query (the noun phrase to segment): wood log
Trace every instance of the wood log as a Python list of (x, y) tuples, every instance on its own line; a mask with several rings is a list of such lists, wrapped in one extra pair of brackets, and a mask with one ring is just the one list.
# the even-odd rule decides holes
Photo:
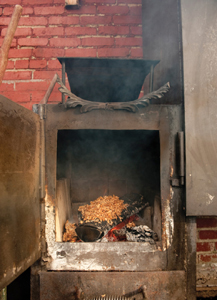
[(3, 42), (2, 46), (0, 50), (0, 83), (1, 85), (4, 75), (7, 65), (8, 59), (8, 54), (14, 35), (20, 18), (22, 13), (22, 8), (20, 5), (16, 5), (13, 12), (7, 31), (4, 39)]

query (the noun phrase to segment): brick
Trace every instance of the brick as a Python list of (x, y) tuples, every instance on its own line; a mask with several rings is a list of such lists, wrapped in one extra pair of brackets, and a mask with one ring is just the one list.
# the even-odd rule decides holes
[(138, 16), (115, 16), (117, 15), (113, 16), (114, 25), (115, 24), (121, 24), (125, 25), (126, 23), (126, 25), (133, 24), (142, 24), (142, 18)]
[(18, 103), (27, 109), (32, 111), (32, 108), (33, 104), (31, 103)]
[(50, 46), (53, 47), (76, 47), (80, 45), (81, 43), (80, 39), (78, 38), (51, 38), (50, 41)]
[(60, 69), (61, 68), (61, 64), (57, 59), (55, 60), (49, 60), (48, 63), (48, 69)]
[[(34, 5), (45, 4), (45, 0), (22, 0), (22, 4), (25, 5)], [(46, 0), (46, 5), (54, 3), (53, 2), (53, 0)]]
[(143, 49), (141, 48), (135, 48), (131, 49), (131, 57), (134, 58), (142, 58), (143, 56)]
[(24, 26), (22, 25), (29, 26), (34, 26), (41, 25), (39, 26), (46, 25), (47, 25), (47, 19), (44, 17), (21, 17), (19, 23), (20, 26)]
[(211, 255), (199, 255), (199, 261), (206, 262), (210, 262), (211, 260)]
[(35, 59), (37, 60), (30, 60), (30, 68), (33, 69), (41, 69), (46, 67), (47, 65), (47, 61), (45, 60), (39, 60)]
[[(14, 34), (15, 37), (20, 36), (26, 36), (24, 37), (31, 35), (32, 33), (32, 29), (30, 28), (17, 28), (15, 32), (15, 36)], [(1, 35), (4, 36), (5, 36), (7, 29), (8, 28), (4, 28), (1, 32)]]
[(15, 87), (16, 91), (32, 91), (34, 92), (39, 90), (43, 91), (47, 91), (48, 87), (49, 87), (50, 81), (38, 81), (34, 82), (30, 81), (31, 82), (17, 82)]
[(22, 15), (29, 15), (34, 13), (33, 8), (29, 7), (24, 7), (23, 10)]
[(117, 0), (117, 3), (120, 4), (142, 4), (142, 0)]
[(134, 6), (130, 7), (130, 13), (131, 15), (142, 16), (142, 6)]
[[(51, 79), (51, 81), (54, 75), (55, 75), (56, 71), (35, 71), (33, 77), (34, 75), (34, 79)], [(60, 76), (60, 71), (59, 74)]]
[(102, 6), (98, 6), (97, 10), (98, 10), (99, 13), (104, 14), (126, 14), (130, 11), (129, 10), (128, 6), (108, 6), (104, 5)]
[(110, 46), (114, 45), (114, 38), (110, 38), (109, 36), (109, 38), (99, 37), (92, 37), (88, 38), (83, 38), (81, 39), (83, 47), (84, 46)]
[(79, 17), (77, 16), (64, 16), (66, 17), (58, 16), (51, 16), (53, 17), (49, 17), (49, 24), (59, 25), (59, 24), (63, 25), (67, 25), (78, 24), (79, 22)]
[(32, 72), (30, 71), (13, 71), (7, 72), (6, 70), (3, 80), (26, 80), (31, 79), (32, 76)]
[[(33, 14), (33, 8), (28, 7), (24, 7), (22, 13), (22, 15), (26, 15)], [(4, 15), (12, 15), (14, 8), (12, 7), (5, 7), (4, 10)]]
[(129, 26), (99, 26), (98, 31), (99, 34), (108, 35), (125, 35), (129, 34)]
[(83, 14), (96, 14), (96, 6), (92, 5), (81, 5), (78, 9), (74, 9), (73, 12), (73, 14), (77, 15), (80, 14), (78, 15)]
[(85, 3), (91, 3), (96, 4), (94, 3), (103, 4), (115, 4), (116, 2), (116, 0), (84, 0)]
[(133, 35), (142, 35), (142, 27), (140, 26), (132, 26), (131, 25), (130, 30)]
[(9, 24), (10, 20), (10, 18), (6, 17), (1, 17), (0, 20), (0, 25), (5, 25), (5, 26)]
[[(53, 90), (48, 100), (48, 103), (56, 103), (61, 102), (62, 98), (62, 94), (59, 91), (55, 92)], [(39, 92), (34, 92), (32, 95), (32, 102), (35, 103), (39, 103), (41, 101), (45, 94), (45, 92), (43, 92), (37, 91)]]
[(74, 49), (66, 49), (65, 52), (65, 56), (80, 57), (96, 57), (97, 53), (97, 50), (92, 48), (76, 48)]
[(115, 38), (115, 44), (118, 46), (142, 46), (142, 38), (136, 38), (132, 37), (134, 38)]
[(129, 54), (129, 49), (127, 48), (100, 48), (102, 49), (98, 49), (98, 56), (101, 57), (127, 57)]
[(214, 251), (214, 244), (212, 243), (205, 242), (203, 243), (197, 243), (197, 252), (203, 252), (210, 251)]
[(72, 36), (85, 35), (96, 35), (97, 31), (96, 32), (96, 28), (92, 27), (69, 27), (65, 28), (65, 33), (66, 37), (68, 35)]
[(202, 230), (200, 231), (199, 232), (199, 239), (217, 239), (217, 230)]
[(139, 99), (143, 97), (144, 95), (144, 91), (140, 91), (139, 98), (138, 96)]
[(48, 39), (46, 38), (22, 38), (18, 39), (18, 45), (23, 46), (46, 46), (48, 43)]
[(64, 56), (64, 49), (50, 48), (38, 48), (33, 50), (33, 54), (35, 57), (44, 58), (50, 58), (55, 57), (55, 58), (59, 56)]
[(29, 67), (29, 60), (17, 60), (15, 63), (15, 68), (18, 69), (25, 69)]
[(197, 218), (197, 228), (213, 228), (217, 227), (217, 218), (213, 217), (208, 217), (210, 218)]
[(21, 102), (23, 103), (31, 101), (30, 100), (30, 94), (26, 92), (20, 93), (15, 92), (17, 91), (4, 91), (6, 92), (2, 92), (1, 94), (13, 101), (16, 102), (20, 103)]
[(80, 20), (80, 24), (82, 25), (93, 24), (99, 25), (97, 24), (102, 24), (102, 25), (111, 23), (112, 19), (111, 21), (111, 16), (81, 16)]
[(0, 92), (2, 95), (2, 92), (14, 91), (14, 84), (12, 83), (1, 83), (0, 88)]
[(57, 36), (64, 35), (64, 28), (62, 27), (47, 27), (49, 28), (45, 27), (47, 28), (33, 28), (33, 35), (40, 36), (55, 36), (53, 35)]
[(64, 7), (62, 6), (50, 6), (46, 7), (35, 7), (34, 10), (35, 15), (56, 15), (60, 14), (59, 15), (64, 13)]
[(14, 69), (14, 61), (8, 61), (6, 69)]
[(21, 0), (9, 0), (11, 1), (5, 0), (0, 0), (0, 5), (6, 4), (6, 5), (10, 4), (11, 5), (21, 4)]
[(27, 58), (31, 56), (32, 54), (32, 49), (11, 49), (10, 48), (8, 57), (11, 58)]
[[(17, 43), (16, 39), (13, 39), (11, 44), (10, 47), (16, 47)], [(0, 38), (0, 46), (2, 46), (3, 42), (4, 39), (2, 38)]]

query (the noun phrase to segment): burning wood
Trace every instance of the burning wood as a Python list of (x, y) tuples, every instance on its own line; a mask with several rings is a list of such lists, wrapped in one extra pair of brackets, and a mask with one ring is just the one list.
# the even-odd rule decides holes
[(90, 205), (81, 206), (77, 209), (82, 213), (82, 217), (83, 221), (79, 222), (82, 224), (84, 220), (85, 222), (89, 222), (93, 221), (97, 223), (102, 223), (100, 222), (105, 221), (109, 224), (112, 225), (112, 220), (119, 218), (121, 222), (122, 220), (122, 216), (121, 218), (122, 211), (128, 207), (129, 206), (128, 204), (124, 204), (124, 200), (120, 200), (118, 196), (112, 195), (114, 196), (108, 196), (100, 197), (95, 200), (90, 202)]
[(66, 230), (63, 235), (63, 242), (77, 242), (79, 239), (77, 235), (75, 230), (77, 225), (75, 223), (71, 223), (67, 220), (65, 224), (65, 230)]
[(137, 221), (142, 219), (136, 214), (149, 203), (143, 203), (143, 196), (136, 194), (129, 195), (125, 195), (121, 200), (117, 195), (100, 197), (86, 205), (81, 206), (78, 208), (79, 220), (80, 220), (79, 224), (72, 223), (68, 220), (65, 225), (65, 232), (63, 236), (63, 242), (75, 242), (79, 241), (90, 242), (99, 241), (103, 242), (122, 241), (145, 242), (150, 242), (152, 245), (157, 239), (157, 234), (147, 226), (145, 225), (136, 226)]
[[(143, 196), (138, 194), (128, 194), (120, 198), (116, 196), (110, 196), (100, 197), (95, 200), (90, 203), (92, 204), (79, 207), (78, 212), (79, 223), (76, 229), (77, 234), (82, 241), (88, 242), (92, 242), (98, 240), (103, 237), (106, 233), (118, 224), (135, 214), (148, 205), (148, 203), (144, 201)], [(92, 231), (93, 234), (89, 233)], [(89, 237), (92, 236), (92, 238)]]

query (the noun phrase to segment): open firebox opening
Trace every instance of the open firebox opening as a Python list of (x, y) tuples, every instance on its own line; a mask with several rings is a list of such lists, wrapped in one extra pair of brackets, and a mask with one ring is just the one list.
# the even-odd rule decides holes
[(147, 130), (91, 130), (59, 130), (57, 142), (57, 173), (56, 196), (56, 241), (61, 242), (95, 242), (127, 241), (155, 243), (156, 240), (161, 240), (161, 216), (160, 193), (160, 153), (159, 132)]

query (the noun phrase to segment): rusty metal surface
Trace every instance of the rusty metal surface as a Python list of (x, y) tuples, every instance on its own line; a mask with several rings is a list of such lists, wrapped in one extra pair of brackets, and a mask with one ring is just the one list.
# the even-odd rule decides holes
[(0, 289), (8, 284), (32, 264), (40, 255), (40, 242), (39, 238), (40, 232), (39, 195), (39, 128), (39, 116), (4, 97), (0, 95), (0, 136), (1, 140), (0, 147), (0, 241)]
[[(182, 208), (182, 193), (171, 190), (170, 181), (171, 165), (176, 172), (174, 150), (176, 132), (181, 129), (181, 107), (169, 107), (151, 106), (146, 109), (142, 109), (140, 113), (130, 115), (122, 111), (92, 111), (85, 115), (81, 115), (78, 109), (70, 110), (66, 110), (63, 106), (53, 105), (47, 105), (46, 132), (46, 175), (48, 186), (46, 200), (46, 239), (48, 250), (46, 259), (47, 263), (46, 267), (50, 270), (127, 270), (153, 270), (180, 269), (184, 268), (183, 262), (185, 254), (183, 241), (184, 235), (184, 228)], [(57, 131), (60, 129), (89, 129), (93, 129), (118, 130), (158, 130), (160, 135), (161, 147), (161, 160), (160, 164), (161, 186), (162, 228), (162, 242), (159, 243), (156, 248), (146, 244), (126, 243), (119, 244), (113, 243), (106, 243), (106, 245), (87, 243), (72, 244), (62, 243), (57, 243), (55, 239), (55, 206), (56, 174), (57, 140)], [(126, 253), (127, 259), (124, 259), (123, 253)], [(169, 256), (166, 249), (171, 249)]]
[(217, 110), (216, 93), (217, 83), (216, 78), (217, 56), (217, 46), (216, 42), (217, 26), (216, 20), (217, 8), (217, 3), (213, 0), (207, 1), (199, 0), (181, 0), (182, 18), (183, 46), (184, 72), (185, 122), (186, 136), (186, 180), (187, 202), (187, 215), (191, 216), (202, 215), (216, 215), (217, 209), (217, 189), (216, 185), (217, 177), (217, 154), (216, 156), (217, 142), (216, 128), (217, 120)]
[(187, 282), (186, 280), (187, 286), (187, 294), (189, 295), (189, 299), (194, 300), (196, 300), (196, 239), (197, 235), (196, 228), (196, 218), (191, 217), (187, 217), (186, 220), (187, 241), (187, 258), (186, 262), (187, 272)]
[(185, 271), (173, 271), (169, 272), (94, 272), (40, 272), (40, 284), (41, 288), (40, 295), (40, 300), (61, 300), (76, 299), (76, 291), (80, 289), (84, 293), (81, 293), (81, 300), (85, 297), (90, 299), (97, 296), (108, 295), (124, 295), (134, 291), (144, 285), (146, 286), (146, 298), (149, 300), (182, 300), (186, 299), (185, 284)]
[(140, 243), (128, 242), (122, 243), (114, 242), (112, 243), (54, 243), (48, 250), (52, 258), (50, 262), (47, 266), (47, 270), (54, 270), (58, 271), (65, 270), (94, 271), (108, 271), (113, 270), (130, 271), (165, 270), (167, 265), (166, 252), (157, 250), (156, 247), (147, 243)]

